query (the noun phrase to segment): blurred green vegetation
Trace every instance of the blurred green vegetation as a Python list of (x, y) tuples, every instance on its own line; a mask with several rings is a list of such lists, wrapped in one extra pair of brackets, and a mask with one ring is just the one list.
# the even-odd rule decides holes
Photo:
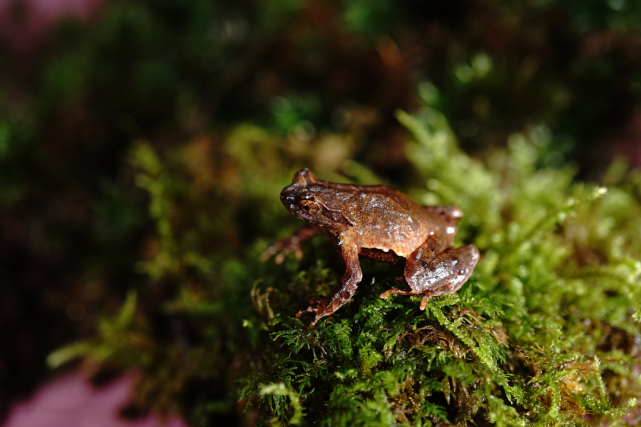
[[(621, 421), (628, 411), (638, 417), (639, 378), (637, 372), (640, 262), (641, 175), (629, 166), (641, 163), (627, 139), (634, 131), (641, 73), (638, 4), (623, 0), (592, 2), (458, 0), (447, 4), (408, 0), (394, 2), (350, 0), (204, 1), (106, 2), (94, 22), (63, 21), (26, 55), (4, 48), (0, 78), (0, 325), (4, 350), (0, 359), (0, 413), (47, 375), (44, 360), (57, 367), (81, 356), (92, 370), (135, 368), (144, 373), (131, 406), (138, 411), (180, 412), (191, 425), (308, 425), (601, 425)], [(394, 266), (362, 261), (365, 278), (353, 301), (310, 331), (292, 316), (314, 295), (329, 295), (345, 269), (327, 238), (314, 238), (305, 248), (305, 258), (278, 265), (258, 261), (261, 251), (302, 225), (281, 206), (277, 195), (300, 167), (309, 167), (321, 178), (344, 182), (393, 185), (423, 204), (457, 204), (465, 212), (456, 243), (476, 243), (483, 257), (472, 278), (457, 294), (433, 299), (422, 313), (414, 297), (377, 298), (399, 274)]]

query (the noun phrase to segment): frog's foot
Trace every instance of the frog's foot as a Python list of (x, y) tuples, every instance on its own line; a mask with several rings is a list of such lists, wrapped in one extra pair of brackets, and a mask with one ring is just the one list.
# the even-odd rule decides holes
[(423, 298), (419, 307), (421, 311), (424, 311), (427, 303), (428, 301), (432, 296), (430, 293), (426, 293)]
[(310, 306), (305, 309), (301, 310), (297, 313), (295, 317), (299, 318), (303, 315), (312, 312), (317, 312), (323, 309), (327, 306), (327, 300), (323, 298), (318, 297), (314, 297), (309, 302)]
[(418, 293), (416, 292), (411, 290), (395, 289), (391, 289), (381, 294), (379, 297), (383, 299), (392, 294), (411, 295), (415, 295)]
[[(415, 292), (411, 290), (393, 289), (387, 291), (379, 296), (383, 299), (392, 294), (411, 295), (420, 295), (422, 292)], [(420, 311), (424, 311), (428, 300), (434, 295), (430, 292), (426, 292), (421, 302), (420, 307)]]
[[(316, 314), (315, 318), (309, 326), (309, 329), (313, 328), (319, 320), (334, 313), (341, 307), (350, 300), (356, 289), (356, 285), (352, 286), (348, 284), (343, 286), (328, 300), (320, 298), (313, 298), (310, 302), (310, 306), (303, 310), (299, 311), (296, 315), (297, 318), (307, 313), (313, 312)], [(357, 278), (360, 280), (360, 269)]]
[(324, 312), (328, 302), (327, 300), (322, 298), (317, 297), (310, 300), (310, 305), (305, 309), (299, 311), (294, 317), (299, 318), (304, 315), (308, 313), (316, 313), (316, 317), (312, 323), (310, 324), (309, 328), (312, 328), (320, 318), (325, 316), (319, 314)]

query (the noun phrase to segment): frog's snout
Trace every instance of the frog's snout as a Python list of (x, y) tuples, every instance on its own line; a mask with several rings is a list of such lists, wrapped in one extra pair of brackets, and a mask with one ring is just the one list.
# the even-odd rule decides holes
[(288, 187), (287, 187), (281, 192), (280, 197), (280, 199), (283, 204), (287, 207), (288, 207), (293, 204), (295, 204), (296, 199), (295, 195), (288, 191)]

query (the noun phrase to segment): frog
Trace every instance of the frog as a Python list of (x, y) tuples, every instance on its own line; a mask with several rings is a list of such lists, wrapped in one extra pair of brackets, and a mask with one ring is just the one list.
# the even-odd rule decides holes
[(308, 328), (313, 328), (319, 320), (334, 313), (351, 299), (363, 277), (359, 257), (395, 264), (405, 263), (403, 277), (409, 289), (394, 288), (382, 293), (379, 297), (384, 299), (393, 294), (406, 295), (423, 295), (419, 308), (424, 310), (430, 298), (453, 293), (459, 290), (471, 275), (480, 257), (479, 249), (471, 243), (454, 249), (454, 239), (457, 232), (457, 224), (464, 212), (456, 206), (427, 206), (419, 205), (407, 196), (392, 188), (382, 185), (358, 185), (332, 182), (320, 179), (308, 168), (303, 168), (294, 174), (291, 184), (285, 187), (280, 194), (280, 201), (293, 215), (307, 223), (298, 233), (271, 246), (263, 255), (264, 260), (276, 254), (276, 263), (280, 264), (289, 253), (293, 253), (298, 259), (302, 258), (302, 243), (320, 232), (328, 236), (344, 260), (346, 270), (337, 289), (329, 299), (311, 298), (308, 307), (297, 312), (296, 319), (308, 313), (316, 314)]

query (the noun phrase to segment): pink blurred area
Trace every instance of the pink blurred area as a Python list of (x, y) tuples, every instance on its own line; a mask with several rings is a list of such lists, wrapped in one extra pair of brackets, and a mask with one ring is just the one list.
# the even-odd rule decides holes
[(102, 0), (0, 0), (0, 37), (6, 46), (15, 53), (24, 54), (30, 52), (43, 42), (48, 30), (61, 19), (70, 16), (85, 22), (97, 14)]
[(103, 387), (95, 388), (79, 373), (75, 372), (60, 377), (54, 381), (42, 387), (30, 400), (16, 404), (12, 408), (6, 422), (3, 427), (187, 427), (180, 419), (174, 416), (168, 417), (163, 421), (152, 415), (134, 420), (126, 420), (119, 417), (119, 411), (130, 401), (130, 391), (137, 375), (130, 371)]

